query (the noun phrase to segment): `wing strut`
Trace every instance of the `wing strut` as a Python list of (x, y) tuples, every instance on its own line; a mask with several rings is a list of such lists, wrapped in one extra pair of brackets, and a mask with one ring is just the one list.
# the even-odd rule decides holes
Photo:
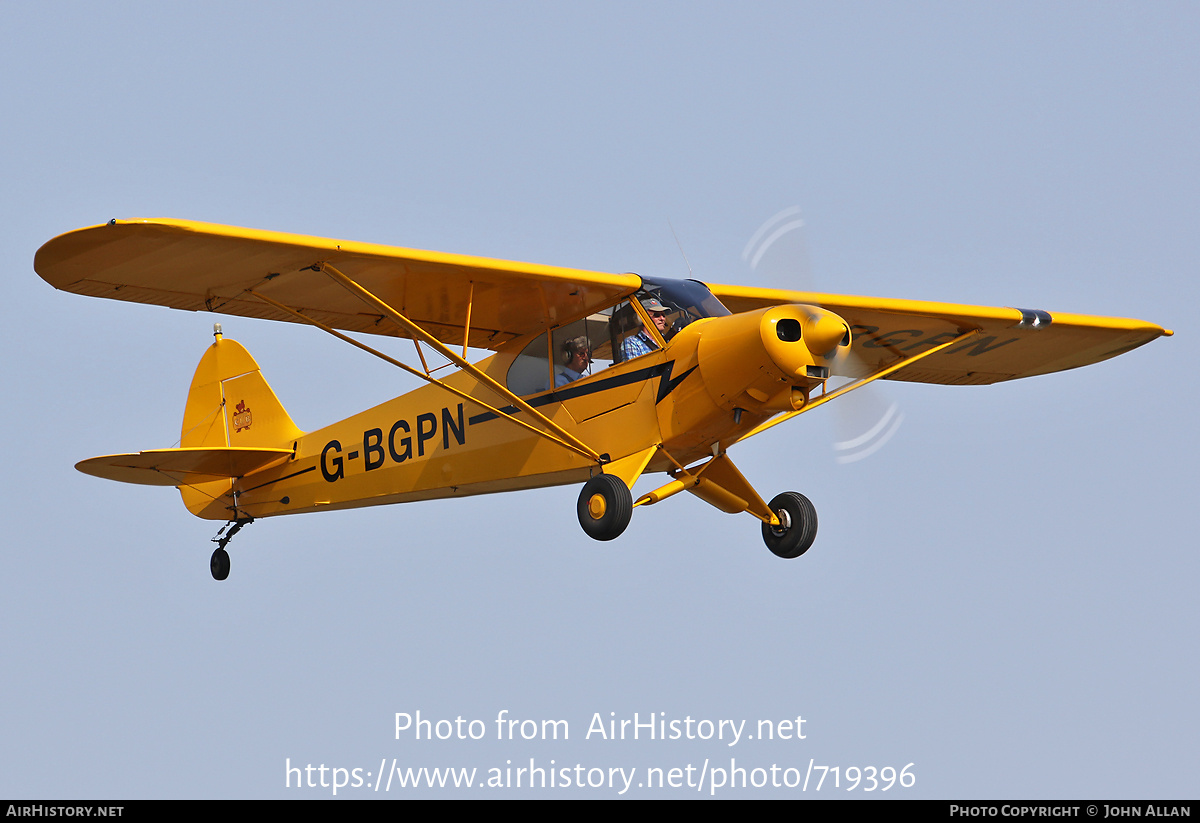
[[(480, 406), (491, 412), (588, 459), (599, 462), (599, 455), (568, 434), (564, 439), (538, 428), (432, 376), (427, 372), (415, 369), (302, 313), (252, 289), (248, 289), (247, 293), (285, 312), (300, 321), (312, 325), (425, 381), (437, 385), (467, 401)], [(562, 431), (559, 427), (540, 413), (533, 411), (535, 418), (547, 422), (552, 429)], [(501, 387), (501, 394), (507, 399), (514, 397), (511, 393)], [(472, 366), (468, 373), (479, 372)]]
[(601, 462), (600, 455), (556, 423), (535, 409), (528, 403), (444, 345), (439, 340), (365, 288), (328, 263), (318, 263), (318, 268), (353, 294), (382, 312), (415, 338), (420, 339), (440, 354), (489, 388), (495, 393), (532, 417), (580, 453), (597, 462)]
[[(248, 293), (291, 315), (302, 322), (315, 326), (337, 338), (379, 358), (425, 381), (438, 386), (467, 401), (480, 406), (497, 416), (507, 419), (537, 435), (545, 438), (590, 460), (598, 460), (598, 456), (590, 450), (584, 450), (503, 411), (461, 390), (393, 358), (275, 300), (252, 289), (247, 289)], [(544, 419), (539, 413), (538, 417)]]
[(733, 442), (739, 442), (803, 413), (811, 410), (827, 402), (879, 379), (895, 373), (927, 357), (959, 343), (967, 338), (979, 333), (980, 329), (973, 329), (959, 335), (953, 339), (921, 353), (901, 360), (866, 377), (848, 384), (832, 392), (826, 393), (799, 408), (764, 422)]

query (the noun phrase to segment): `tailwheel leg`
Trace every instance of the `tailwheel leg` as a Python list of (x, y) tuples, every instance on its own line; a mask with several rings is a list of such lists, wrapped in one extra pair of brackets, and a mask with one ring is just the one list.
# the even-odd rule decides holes
[(234, 536), (243, 526), (253, 522), (253, 517), (231, 521), (225, 525), (211, 541), (217, 543), (218, 547), (214, 551), (210, 560), (210, 570), (214, 580), (221, 581), (227, 579), (230, 571), (230, 557), (225, 548)]
[(630, 490), (620, 478), (609, 474), (600, 474), (593, 477), (584, 485), (577, 503), (577, 513), (581, 527), (593, 539), (604, 541), (612, 540), (621, 535), (630, 522), (633, 504)]
[(796, 492), (785, 492), (778, 495), (767, 505), (778, 517), (781, 525), (775, 526), (765, 523), (762, 527), (763, 539), (770, 551), (779, 557), (788, 558), (799, 557), (810, 548), (815, 539), (817, 531), (817, 517), (815, 508), (808, 498)]

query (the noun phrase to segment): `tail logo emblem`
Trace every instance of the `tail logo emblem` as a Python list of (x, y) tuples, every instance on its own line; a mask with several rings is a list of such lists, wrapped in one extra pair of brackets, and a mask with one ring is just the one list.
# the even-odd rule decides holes
[(238, 432), (248, 429), (252, 423), (252, 415), (250, 410), (246, 405), (244, 399), (237, 404), (235, 413), (232, 419), (233, 424)]

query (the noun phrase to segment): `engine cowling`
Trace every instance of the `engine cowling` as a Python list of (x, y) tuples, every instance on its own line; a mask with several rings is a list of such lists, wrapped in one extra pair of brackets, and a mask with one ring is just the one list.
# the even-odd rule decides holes
[(728, 409), (741, 408), (758, 414), (801, 408), (808, 394), (828, 378), (832, 364), (840, 354), (850, 349), (851, 337), (848, 325), (840, 316), (816, 306), (792, 304), (772, 307), (711, 320), (705, 323), (697, 348), (699, 368), (709, 395), (718, 406)]

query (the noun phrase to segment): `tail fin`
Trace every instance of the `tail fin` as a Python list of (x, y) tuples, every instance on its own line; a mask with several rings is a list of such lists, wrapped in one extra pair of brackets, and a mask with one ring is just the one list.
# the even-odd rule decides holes
[[(236, 341), (224, 339), (218, 331), (215, 341), (204, 354), (195, 371), (185, 406), (180, 447), (290, 447), (303, 433), (293, 422), (265, 379), (253, 357)], [(233, 480), (218, 480), (179, 488), (185, 504), (193, 514), (204, 517), (221, 516), (217, 511), (207, 511), (232, 488)]]

